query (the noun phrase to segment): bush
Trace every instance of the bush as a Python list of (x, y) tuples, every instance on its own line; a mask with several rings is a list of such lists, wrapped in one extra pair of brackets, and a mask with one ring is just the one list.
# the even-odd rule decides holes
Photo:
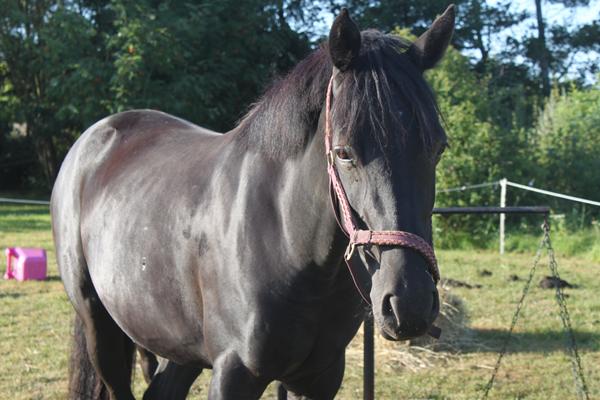
[[(490, 88), (490, 77), (473, 72), (467, 58), (454, 49), (450, 49), (438, 67), (428, 73), (427, 77), (437, 97), (448, 135), (450, 147), (442, 158), (437, 170), (438, 190), (465, 185), (496, 181), (506, 176), (518, 179), (528, 170), (529, 159), (526, 130), (521, 127), (501, 126), (495, 121), (495, 110), (498, 100)], [(450, 232), (457, 237), (441, 239), (448, 245), (455, 242), (471, 241), (480, 245), (497, 233), (497, 218), (482, 218), (478, 216), (460, 216), (440, 219), (435, 224), (441, 231)], [(448, 193), (438, 192), (436, 206), (474, 206), (499, 205), (499, 191), (496, 186), (482, 189)], [(468, 235), (454, 234), (461, 231), (468, 232)]]
[[(539, 118), (537, 126), (534, 131), (534, 138), (538, 147), (539, 168), (543, 173), (542, 177), (545, 187), (551, 190), (591, 199), (598, 200), (600, 195), (600, 87), (596, 86), (586, 90), (571, 88), (570, 92), (554, 90)], [(582, 206), (574, 208), (572, 202), (556, 200), (551, 203), (556, 210), (567, 213), (570, 221), (588, 222), (600, 216), (600, 208), (594, 207), (587, 210)]]

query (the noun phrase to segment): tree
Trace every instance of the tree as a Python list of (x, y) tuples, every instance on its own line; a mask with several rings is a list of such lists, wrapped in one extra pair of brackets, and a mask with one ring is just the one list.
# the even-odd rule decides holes
[[(557, 89), (552, 92), (539, 118), (538, 124), (534, 131), (534, 137), (539, 149), (538, 153), (540, 169), (543, 173), (542, 178), (545, 186), (562, 193), (568, 193), (585, 198), (598, 199), (600, 192), (600, 140), (600, 87), (597, 86), (584, 90), (573, 87), (560, 93)], [(566, 210), (564, 202), (556, 204), (558, 209)], [(595, 216), (600, 215), (596, 210)]]
[[(354, 18), (362, 29), (373, 28), (381, 30), (385, 32), (392, 32), (396, 27), (401, 27), (410, 29), (411, 33), (417, 36), (427, 30), (436, 16), (443, 12), (450, 2), (446, 0), (406, 1), (402, 0), (381, 0), (377, 1), (367, 0), (350, 0), (343, 5), (350, 9)], [(461, 11), (461, 7), (467, 0), (461, 0), (454, 2), (458, 7), (459, 14)], [(333, 5), (334, 13), (340, 7), (338, 3), (334, 1)], [(457, 21), (462, 20), (457, 17)]]
[[(527, 38), (523, 41), (526, 56), (539, 67), (539, 73), (542, 94), (546, 97), (551, 93), (551, 75), (558, 79), (562, 78), (567, 74), (576, 55), (580, 51), (598, 50), (600, 46), (598, 39), (600, 32), (600, 19), (586, 25), (570, 27), (556, 24), (550, 26), (544, 18), (543, 4), (542, 0), (535, 0), (536, 12), (536, 24), (537, 36)], [(589, 0), (548, 0), (548, 3), (561, 5), (567, 10), (574, 9), (581, 6), (589, 5)], [(598, 70), (595, 63), (588, 66), (590, 72), (594, 73)]]
[(117, 33), (109, 44), (115, 59), (116, 72), (110, 86), (115, 99), (111, 106), (113, 111), (142, 107), (159, 108), (216, 130), (229, 130), (273, 76), (289, 69), (310, 50), (307, 37), (292, 31), (287, 22), (281, 2), (252, 1), (228, 1), (195, 3), (187, 2), (117, 1), (113, 2), (116, 13), (115, 25)]
[[(475, 50), (480, 54), (477, 62), (481, 71), (485, 70), (485, 67), (490, 56), (492, 40), (498, 33), (519, 23), (525, 19), (526, 14), (522, 12), (518, 13), (511, 11), (510, 1), (502, 1), (494, 4), (473, 0), (459, 0), (455, 2), (458, 12), (456, 28), (452, 43), (457, 50)], [(362, 28), (374, 28), (389, 32), (398, 27), (407, 28), (412, 34), (417, 36), (424, 32), (438, 15), (448, 6), (449, 2), (438, 0), (416, 1), (384, 0), (379, 1), (365, 0), (350, 0), (348, 4)]]
[(288, 20), (314, 18), (314, 11), (307, 13), (300, 9), (305, 0), (235, 1), (230, 0), (193, 2), (180, 0), (166, 1), (142, 0), (134, 2), (123, 0), (7, 0), (0, 9), (0, 76), (4, 91), (0, 103), (11, 104), (9, 121), (22, 124), (28, 142), (33, 146), (43, 173), (43, 185), (51, 187), (61, 161), (67, 150), (84, 128), (110, 113), (133, 108), (150, 107), (166, 111), (218, 130), (229, 130), (272, 77), (287, 70), (309, 51), (310, 43), (306, 35), (291, 29)]
[(469, 0), (461, 7), (464, 9), (461, 13), (462, 21), (457, 29), (455, 42), (458, 49), (467, 50), (474, 50), (478, 51), (480, 56), (477, 62), (477, 70), (484, 73), (490, 57), (492, 42), (496, 39), (501, 32), (518, 24), (526, 18), (526, 13), (522, 12), (518, 13), (511, 11), (511, 4), (509, 1), (499, 2), (493, 5), (476, 0)]
[[(523, 176), (528, 176), (530, 155), (526, 131), (517, 127), (504, 127), (494, 122), (497, 111), (497, 95), (486, 90), (490, 85), (491, 75), (483, 75), (473, 71), (469, 59), (451, 47), (440, 64), (428, 73), (427, 78), (436, 94), (449, 140), (449, 147), (442, 158), (437, 169), (437, 189), (457, 187), (468, 184), (496, 181), (506, 176), (519, 181)], [(461, 218), (444, 218), (437, 221), (443, 232), (454, 232), (467, 229), (469, 233), (469, 240), (475, 242), (485, 241), (489, 234), (496, 231), (496, 224), (493, 220), (461, 216)], [(441, 192), (437, 194), (436, 205), (446, 206), (498, 205), (498, 192), (492, 188), (463, 192)], [(454, 236), (450, 239), (457, 240), (460, 236)]]
[(102, 114), (100, 100), (105, 94), (102, 83), (106, 81), (109, 68), (107, 62), (98, 56), (97, 37), (99, 33), (94, 24), (93, 16), (77, 2), (59, 2), (36, 0), (11, 0), (5, 2), (0, 11), (0, 58), (5, 66), (5, 79), (9, 82), (7, 96), (15, 101), (13, 121), (23, 124), (25, 134), (33, 144), (45, 177), (45, 183), (49, 186), (53, 181), (61, 161), (61, 150), (71, 142), (74, 134), (85, 124)]

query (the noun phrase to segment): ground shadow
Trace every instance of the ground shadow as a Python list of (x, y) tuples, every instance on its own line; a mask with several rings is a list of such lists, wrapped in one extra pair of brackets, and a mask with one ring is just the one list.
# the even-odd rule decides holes
[(49, 221), (38, 218), (41, 216), (46, 216), (49, 214), (49, 210), (48, 206), (24, 206), (4, 205), (0, 207), (0, 230), (7, 232), (13, 232), (17, 233), (31, 231), (31, 230), (40, 231), (51, 229)]
[[(566, 333), (562, 330), (546, 330), (537, 332), (513, 332), (510, 339), (508, 347), (508, 351), (512, 353), (529, 352), (538, 352), (545, 353), (559, 350), (563, 350), (567, 348)], [(466, 353), (470, 353), (486, 351), (499, 351), (503, 345), (508, 333), (506, 330), (491, 329), (471, 329), (468, 335), (470, 337), (459, 343), (457, 347), (460, 352)], [(574, 330), (574, 334), (578, 348), (583, 350), (596, 351), (600, 350), (600, 333), (585, 331)]]
[(21, 297), (24, 294), (18, 293), (0, 293), (0, 299), (9, 298), (13, 299)]

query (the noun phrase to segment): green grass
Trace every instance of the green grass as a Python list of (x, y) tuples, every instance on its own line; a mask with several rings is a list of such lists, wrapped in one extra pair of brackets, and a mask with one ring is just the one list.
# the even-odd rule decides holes
[[(469, 314), (468, 339), (432, 367), (413, 371), (402, 368), (387, 357), (398, 349), (386, 343), (386, 354), (378, 355), (376, 381), (377, 399), (479, 399), (481, 388), (487, 381), (529, 270), (539, 237), (535, 241), (515, 236), (509, 239), (511, 252), (500, 258), (493, 250), (440, 250), (438, 254), (443, 276), (483, 285), (480, 289), (455, 288), (451, 291), (463, 299)], [(47, 248), (49, 259), (49, 280), (42, 282), (20, 282), (0, 280), (0, 399), (66, 399), (67, 360), (71, 334), (72, 309), (65, 295), (57, 273), (50, 231), (50, 220), (46, 207), (0, 205), (0, 249), (11, 246), (34, 246)], [(536, 286), (532, 288), (491, 395), (492, 399), (567, 399), (576, 397), (569, 361), (564, 350), (565, 340), (552, 291), (540, 289)], [(599, 263), (586, 253), (581, 256), (559, 257), (561, 277), (581, 287), (567, 290), (569, 308), (592, 398), (600, 398), (600, 305), (597, 295), (600, 291)], [(361, 397), (362, 369), (360, 355), (360, 342), (351, 344), (344, 382), (338, 399), (355, 399)], [(206, 385), (211, 372), (205, 372), (194, 385), (190, 398), (206, 398)], [(144, 386), (138, 370), (135, 383), (136, 396), (140, 399)], [(548, 273), (546, 264), (541, 264), (535, 282)], [(483, 277), (478, 274), (483, 268), (493, 272), (492, 276)], [(275, 399), (273, 387), (265, 393), (264, 398)], [(522, 280), (509, 282), (510, 274), (517, 274)], [(562, 238), (554, 237), (555, 246), (560, 249)], [(383, 346), (382, 339), (378, 338), (378, 346)]]
[[(555, 229), (552, 233), (552, 244), (557, 254), (563, 257), (575, 257), (589, 260), (600, 264), (600, 229), (597, 225), (593, 227), (574, 232), (567, 229)], [(538, 237), (531, 235), (524, 235), (515, 232), (507, 234), (506, 247), (507, 251), (526, 252), (535, 246), (539, 241)]]
[[(600, 264), (600, 226), (596, 223), (583, 229), (575, 230), (558, 225), (552, 227), (551, 233), (553, 246), (557, 254), (561, 257), (572, 257), (588, 260)], [(499, 245), (498, 233), (492, 232), (475, 238), (470, 232), (463, 230), (452, 231), (452, 236), (448, 237), (444, 231), (440, 229), (437, 233), (439, 236), (436, 242), (438, 248), (469, 250), (485, 249), (495, 251)], [(529, 253), (538, 246), (540, 241), (541, 229), (533, 234), (531, 232), (536, 230), (530, 226), (526, 226), (527, 233), (523, 233), (514, 227), (506, 232), (505, 249), (512, 253)]]

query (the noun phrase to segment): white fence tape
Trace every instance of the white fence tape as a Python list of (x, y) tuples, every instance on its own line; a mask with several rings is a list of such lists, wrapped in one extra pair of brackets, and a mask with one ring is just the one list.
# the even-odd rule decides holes
[(600, 206), (600, 202), (568, 195), (563, 194), (546, 190), (536, 188), (529, 186), (524, 185), (509, 181), (506, 181), (506, 184), (513, 187), (538, 193), (577, 202), (588, 204), (596, 206)]
[[(536, 188), (531, 186), (519, 184), (511, 181), (506, 180), (506, 185), (517, 188), (542, 194), (555, 197), (577, 202), (588, 204), (596, 206), (600, 206), (600, 202), (598, 201), (591, 200), (578, 197)], [(501, 185), (501, 181), (497, 181), (493, 182), (470, 185), (466, 185), (458, 187), (443, 189), (436, 191), (439, 193), (446, 193), (450, 192), (463, 191), (472, 189), (476, 189), (485, 187)]]
[[(596, 206), (600, 206), (600, 202), (550, 191), (536, 188), (506, 180), (506, 185), (513, 187), (538, 193), (564, 199)], [(458, 187), (438, 190), (438, 193), (444, 193), (468, 190), (501, 185), (501, 181), (490, 182), (470, 185), (465, 185)], [(50, 205), (49, 201), (6, 198), (0, 198), (0, 203), (30, 204), (35, 205)]]
[(20, 199), (8, 198), (0, 198), (0, 203), (10, 203), (21, 204), (42, 205), (49, 205), (50, 203), (49, 201), (33, 200)]

